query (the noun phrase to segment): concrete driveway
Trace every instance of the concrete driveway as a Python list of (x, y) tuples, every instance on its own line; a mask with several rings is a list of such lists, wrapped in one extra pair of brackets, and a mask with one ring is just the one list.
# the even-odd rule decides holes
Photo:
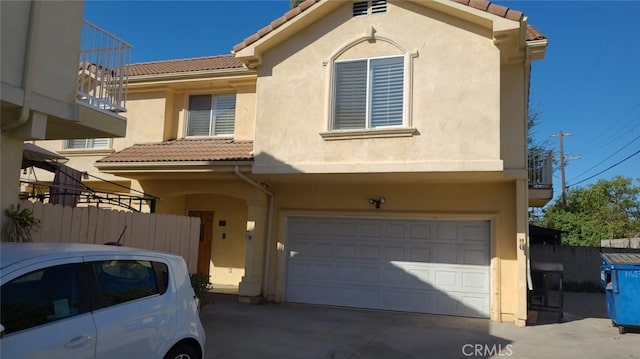
[(482, 319), (340, 308), (286, 303), (254, 305), (238, 304), (236, 296), (215, 295), (216, 303), (202, 308), (201, 317), (207, 333), (206, 358), (214, 359), (247, 358), (271, 358), (278, 359), (301, 358), (365, 359), (438, 358), (479, 358), (498, 357), (533, 358), (640, 358), (640, 331), (619, 335), (606, 315), (604, 294), (565, 293), (565, 314), (563, 323), (545, 322), (541, 316), (537, 325), (519, 328), (507, 323), (497, 323)]

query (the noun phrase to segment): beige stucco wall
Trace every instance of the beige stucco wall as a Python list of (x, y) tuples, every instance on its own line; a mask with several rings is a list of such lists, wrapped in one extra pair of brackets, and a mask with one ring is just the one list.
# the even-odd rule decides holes
[[(254, 171), (259, 173), (300, 171), (304, 172), (359, 171), (444, 171), (503, 170), (499, 139), (509, 137), (509, 133), (501, 135), (500, 76), (500, 55), (489, 30), (459, 20), (427, 8), (404, 2), (388, 4), (388, 13), (375, 16), (351, 17), (351, 2), (346, 4), (298, 33), (293, 38), (262, 55), (262, 64), (258, 69), (256, 137), (255, 150), (257, 156)], [(326, 141), (319, 134), (328, 130), (330, 118), (331, 60), (338, 55), (340, 59), (399, 54), (404, 52), (411, 97), (406, 99), (406, 125), (416, 128), (419, 134), (412, 137)], [(372, 26), (374, 30), (375, 42), (362, 39)]]
[[(522, 63), (503, 65), (501, 69), (502, 72), (500, 86), (502, 99), (500, 108), (501, 112), (502, 120), (500, 124), (500, 155), (504, 162), (504, 168), (508, 170), (527, 169), (526, 154), (527, 140), (527, 115), (528, 101), (527, 96), (524, 90), (528, 91), (526, 79), (528, 75)], [(527, 174), (519, 174), (525, 178)]]
[[(285, 223), (287, 216), (332, 216), (437, 219), (482, 219), (491, 221), (491, 274), (491, 316), (492, 320), (513, 321), (516, 309), (518, 294), (516, 266), (516, 220), (514, 216), (516, 191), (514, 182), (480, 184), (440, 184), (436, 183), (410, 184), (391, 183), (383, 185), (371, 184), (355, 184), (343, 185), (318, 183), (305, 185), (275, 185), (274, 189), (276, 209), (271, 250), (268, 294), (279, 300), (283, 300), (283, 292), (285, 284), (286, 260), (283, 254), (286, 244)], [(368, 198), (384, 196), (386, 201), (378, 211), (368, 202)]]
[[(37, 12), (32, 20), (36, 23), (32, 37), (34, 51), (31, 55), (32, 65), (31, 69), (33, 78), (38, 80), (33, 82), (33, 92), (43, 96), (42, 100), (39, 96), (33, 106), (51, 108), (51, 103), (40, 103), (45, 99), (58, 102), (58, 107), (65, 103), (69, 107), (75, 97), (77, 74), (77, 67), (80, 51), (79, 46), (83, 16), (84, 2), (39, 1)], [(2, 82), (17, 88), (23, 88), (22, 78), (24, 66), (29, 59), (25, 59), (25, 51), (27, 44), (27, 36), (30, 24), (30, 10), (35, 1), (3, 1), (1, 5), (2, 23), (1, 39), (2, 43)], [(41, 110), (46, 113), (50, 112)]]

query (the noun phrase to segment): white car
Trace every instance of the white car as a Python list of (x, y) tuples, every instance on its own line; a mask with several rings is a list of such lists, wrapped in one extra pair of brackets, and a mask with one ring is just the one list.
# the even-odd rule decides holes
[(184, 258), (176, 255), (116, 246), (62, 243), (16, 243), (0, 242), (0, 331), (0, 358), (20, 359), (25, 358), (122, 358), (203, 359), (205, 335), (200, 321), (197, 302)]

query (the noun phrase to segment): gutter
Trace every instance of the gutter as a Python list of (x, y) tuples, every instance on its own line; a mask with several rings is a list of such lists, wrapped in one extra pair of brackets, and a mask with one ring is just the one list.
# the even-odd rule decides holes
[(157, 168), (155, 169), (166, 170), (172, 167), (219, 167), (230, 166), (251, 165), (252, 161), (217, 161), (164, 161), (142, 162), (97, 162), (93, 165), (100, 170), (129, 170), (142, 169), (147, 170)]
[(20, 116), (17, 121), (9, 123), (2, 127), (1, 131), (11, 130), (24, 124), (29, 120), (31, 109), (31, 102), (33, 82), (32, 79), (32, 69), (36, 53), (36, 43), (38, 27), (39, 9), (39, 2), (34, 0), (31, 4), (29, 22), (29, 26), (26, 40), (25, 59), (22, 79), (24, 88), (23, 97), (23, 101)]
[(267, 284), (270, 267), (270, 258), (272, 234), (272, 223), (274, 208), (274, 194), (262, 185), (249, 178), (240, 172), (239, 166), (235, 165), (235, 174), (249, 184), (266, 194), (269, 198), (269, 204), (267, 218), (267, 238), (266, 238), (264, 259), (263, 275), (261, 287), (261, 296), (266, 297)]
[(184, 78), (188, 79), (192, 77), (196, 77), (199, 78), (204, 75), (233, 75), (237, 73), (249, 77), (255, 77), (255, 72), (245, 67), (234, 68), (214, 70), (188, 71), (183, 72), (165, 73), (142, 75), (129, 75), (129, 81), (135, 82), (146, 82), (153, 79), (170, 81), (172, 80)]

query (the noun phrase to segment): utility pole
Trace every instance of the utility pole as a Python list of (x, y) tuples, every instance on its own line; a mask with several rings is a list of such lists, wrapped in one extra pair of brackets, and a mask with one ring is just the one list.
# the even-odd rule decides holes
[(557, 134), (551, 136), (559, 138), (559, 155), (561, 175), (562, 195), (562, 201), (563, 207), (566, 206), (566, 190), (565, 167), (565, 159), (563, 145), (563, 137), (573, 135), (570, 133), (563, 133), (561, 129)]

